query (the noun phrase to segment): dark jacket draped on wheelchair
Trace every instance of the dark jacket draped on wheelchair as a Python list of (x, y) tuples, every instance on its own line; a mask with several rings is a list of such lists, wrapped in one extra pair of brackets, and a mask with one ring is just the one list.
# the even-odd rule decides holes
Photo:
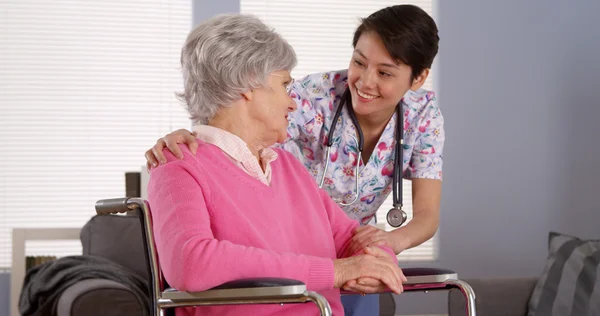
[(90, 279), (106, 279), (121, 283), (131, 288), (136, 295), (150, 310), (149, 294), (147, 282), (127, 269), (109, 260), (100, 257), (90, 256), (68, 256), (36, 266), (27, 272), (19, 301), (19, 311), (22, 316), (30, 316), (53, 315), (60, 294), (70, 286), (81, 280)]

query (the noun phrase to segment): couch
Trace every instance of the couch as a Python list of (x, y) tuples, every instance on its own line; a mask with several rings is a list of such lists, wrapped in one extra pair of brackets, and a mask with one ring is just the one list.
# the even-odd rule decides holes
[[(550, 232), (548, 238), (548, 255), (544, 266), (540, 275), (536, 277), (522, 278), (490, 278), (466, 279), (476, 294), (476, 308), (478, 315), (491, 316), (563, 316), (567, 315), (582, 316), (600, 316), (600, 239), (581, 239), (577, 237), (556, 232)], [(462, 295), (456, 291), (450, 291), (449, 296), (449, 316), (461, 315), (465, 304)]]
[[(521, 278), (481, 278), (465, 279), (466, 282), (470, 284), (476, 294), (476, 305), (477, 315), (490, 316), (526, 316), (528, 312), (528, 304), (532, 293), (537, 282), (537, 277), (523, 277)], [(466, 302), (463, 295), (458, 290), (454, 290), (449, 291), (448, 306), (449, 316), (463, 316)]]

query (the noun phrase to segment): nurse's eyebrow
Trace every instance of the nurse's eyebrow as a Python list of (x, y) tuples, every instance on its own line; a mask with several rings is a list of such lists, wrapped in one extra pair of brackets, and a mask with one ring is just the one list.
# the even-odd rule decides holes
[[(380, 63), (379, 66), (389, 67), (394, 68), (398, 68), (398, 65), (386, 63)], [(363, 58), (368, 60), (368, 59), (359, 49), (355, 49), (356, 54), (357, 53)]]

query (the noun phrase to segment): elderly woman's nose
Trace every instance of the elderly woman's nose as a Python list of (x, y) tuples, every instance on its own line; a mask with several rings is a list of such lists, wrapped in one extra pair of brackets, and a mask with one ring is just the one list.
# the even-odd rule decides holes
[(297, 105), (295, 101), (290, 97), (289, 96), (288, 112), (292, 112), (296, 110), (297, 109)]

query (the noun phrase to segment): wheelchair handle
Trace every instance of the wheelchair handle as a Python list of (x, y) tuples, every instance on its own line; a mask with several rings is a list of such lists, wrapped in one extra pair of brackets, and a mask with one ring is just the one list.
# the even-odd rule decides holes
[(97, 201), (95, 205), (96, 213), (99, 215), (105, 215), (123, 213), (134, 210), (138, 207), (136, 204), (132, 204), (128, 203), (129, 198), (122, 198), (106, 199)]

